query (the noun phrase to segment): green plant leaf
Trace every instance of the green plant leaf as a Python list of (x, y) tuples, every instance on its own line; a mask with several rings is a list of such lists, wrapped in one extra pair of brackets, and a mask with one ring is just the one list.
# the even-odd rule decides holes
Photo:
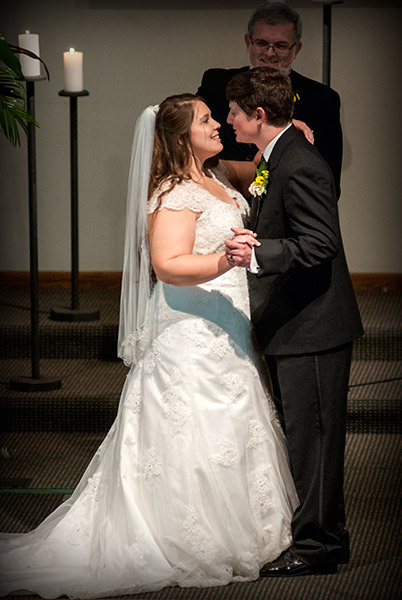
[(19, 80), (15, 78), (15, 73), (10, 69), (5, 67), (1, 68), (0, 66), (0, 94), (3, 95), (9, 96), (23, 100), (25, 99), (25, 89), (23, 83)]
[(12, 70), (19, 79), (23, 80), (23, 76), (20, 63), (18, 59), (14, 53), (11, 49), (9, 45), (4, 39), (0, 37), (0, 59), (6, 66)]
[(23, 54), (37, 60), (43, 65), (46, 72), (47, 78), (49, 81), (50, 79), (50, 75), (47, 67), (45, 63), (39, 56), (32, 52), (24, 48), (17, 46), (9, 44), (9, 49), (16, 53)]
[(13, 70), (7, 67), (2, 67), (0, 70), (0, 127), (4, 134), (13, 146), (20, 145), (19, 126), (26, 134), (28, 130), (28, 124), (38, 125), (33, 116), (27, 111), (25, 103), (25, 89), (23, 84), (20, 80), (16, 79)]

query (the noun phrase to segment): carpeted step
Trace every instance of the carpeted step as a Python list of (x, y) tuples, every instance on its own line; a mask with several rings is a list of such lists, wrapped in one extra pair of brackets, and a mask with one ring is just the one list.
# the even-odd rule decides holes
[[(26, 360), (22, 361), (0, 361), (0, 418), (2, 431), (79, 431), (107, 432), (115, 417), (121, 393), (128, 370), (121, 362), (90, 360), (70, 360), (42, 360), (41, 376), (61, 378), (63, 387), (59, 390), (44, 392), (17, 392), (9, 389), (9, 379), (18, 376), (29, 376), (30, 362)], [(353, 361), (350, 382), (350, 389), (348, 407), (348, 431), (359, 432), (399, 432), (401, 428), (399, 418), (401, 407), (401, 363), (382, 361)]]
[(398, 361), (402, 360), (402, 292), (361, 291), (356, 293), (360, 311), (365, 331), (365, 335), (354, 343), (354, 360), (372, 360)]
[[(39, 291), (39, 333), (41, 358), (52, 359), (75, 358), (112, 360), (116, 359), (119, 310), (119, 291), (112, 289), (83, 289), (80, 295), (80, 308), (86, 308), (100, 311), (100, 318), (94, 321), (72, 322), (55, 321), (50, 318), (52, 308), (71, 307), (71, 295), (69, 289), (57, 288), (44, 288)], [(0, 301), (0, 359), (22, 359), (31, 357), (31, 322), (29, 289), (8, 287), (1, 290)]]
[(61, 379), (62, 385), (61, 389), (42, 392), (13, 391), (9, 387), (10, 379), (20, 376), (30, 376), (30, 361), (25, 360), (9, 361), (2, 360), (0, 364), (0, 426), (2, 431), (108, 431), (115, 417), (121, 393), (128, 370), (120, 360), (116, 362), (93, 360), (41, 360), (41, 376)]
[[(102, 290), (84, 289), (80, 301), (80, 306), (100, 310), (100, 319), (96, 321), (68, 323), (50, 320), (50, 310), (56, 306), (69, 306), (70, 296), (69, 290), (57, 288), (44, 288), (40, 293), (40, 313), (39, 330), (41, 359), (72, 359), (76, 358), (112, 360), (116, 359), (119, 305), (119, 290)], [(365, 329), (365, 336), (355, 342), (353, 355), (355, 360), (402, 360), (402, 292), (374, 292), (368, 291), (356, 293)], [(23, 288), (6, 288), (2, 290), (0, 301), (0, 359), (21, 359), (30, 357), (31, 348), (30, 304), (29, 291)]]
[(402, 362), (395, 361), (391, 362), (382, 360), (372, 361), (359, 360), (352, 362), (348, 400), (348, 432), (366, 432), (375, 431), (379, 433), (384, 432), (396, 433), (401, 431), (402, 387)]
[(75, 487), (86, 468), (105, 436), (106, 432), (31, 432), (9, 432), (0, 434), (0, 442), (3, 452), (0, 458), (0, 492), (4, 493), (4, 489), (39, 489), (43, 490), (50, 489), (68, 490)]
[[(116, 324), (92, 323), (57, 323), (49, 321), (44, 323), (40, 326), (39, 337), (40, 359), (86, 359), (117, 360), (117, 337), (118, 329)], [(29, 359), (31, 355), (31, 326), (3, 325), (0, 329), (1, 342), (0, 349), (0, 359)]]

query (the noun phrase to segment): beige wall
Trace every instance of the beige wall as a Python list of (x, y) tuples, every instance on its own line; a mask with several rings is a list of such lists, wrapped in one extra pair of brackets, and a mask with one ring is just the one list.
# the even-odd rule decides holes
[[(26, 29), (39, 34), (41, 54), (51, 72), (51, 80), (36, 83), (37, 151), (39, 250), (39, 270), (70, 270), (69, 101), (57, 94), (63, 87), (62, 52), (72, 45), (84, 52), (84, 86), (91, 94), (78, 100), (79, 152), (80, 269), (87, 271), (122, 270), (126, 189), (132, 135), (136, 118), (145, 105), (157, 103), (169, 94), (197, 90), (204, 69), (211, 67), (236, 67), (248, 63), (243, 38), (249, 14), (256, 4), (249, 1), (224, 1), (189, 3), (192, 9), (184, 9), (185, 1), (157, 3), (156, 9), (147, 10), (145, 0), (20, 0), (3, 15), (1, 27), (10, 43), (17, 43), (17, 35)], [(332, 85), (341, 95), (345, 150), (340, 207), (343, 235), (350, 268), (354, 272), (401, 272), (402, 183), (400, 114), (402, 103), (401, 66), (402, 9), (395, 2), (346, 1), (332, 8)], [(15, 150), (0, 136), (1, 169), (0, 192), (2, 212), (0, 270), (29, 270), (28, 196), (26, 143)], [(304, 22), (303, 48), (294, 65), (302, 74), (322, 80), (322, 7), (316, 2), (288, 2), (299, 10)]]

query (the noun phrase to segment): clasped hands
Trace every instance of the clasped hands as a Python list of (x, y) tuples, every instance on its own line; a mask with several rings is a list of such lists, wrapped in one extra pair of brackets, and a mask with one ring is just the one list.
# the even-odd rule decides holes
[(257, 234), (248, 229), (232, 227), (232, 230), (235, 236), (230, 240), (225, 240), (225, 254), (228, 261), (231, 266), (235, 266), (249, 268), (252, 256), (252, 250), (254, 246), (261, 246), (260, 242), (256, 238)]

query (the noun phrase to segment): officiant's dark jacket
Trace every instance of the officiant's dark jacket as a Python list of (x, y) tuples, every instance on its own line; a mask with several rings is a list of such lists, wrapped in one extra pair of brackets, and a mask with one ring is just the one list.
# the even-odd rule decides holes
[[(313, 130), (315, 138), (315, 146), (331, 167), (335, 180), (338, 198), (340, 194), (340, 181), (343, 145), (340, 118), (340, 99), (338, 93), (326, 85), (306, 77), (292, 70), (289, 75), (296, 98), (294, 108), (294, 118), (303, 121)], [(249, 66), (237, 69), (210, 69), (205, 72), (200, 86), (197, 93), (204, 98), (211, 111), (212, 115), (221, 125), (220, 135), (224, 148), (219, 158), (230, 160), (252, 160), (257, 152), (256, 146), (237, 143), (232, 127), (226, 123), (229, 108), (226, 98), (226, 86), (236, 73), (247, 71)]]
[(257, 275), (249, 274), (249, 283), (252, 319), (260, 346), (266, 355), (281, 355), (314, 353), (342, 345), (362, 335), (363, 331), (356, 301), (346, 261), (339, 227), (338, 210), (334, 183), (331, 171), (314, 146), (292, 125), (278, 140), (274, 147), (268, 163), (269, 177), (266, 193), (259, 199), (252, 201), (250, 223), (250, 228), (257, 233), (261, 246), (254, 249), (260, 269)]

